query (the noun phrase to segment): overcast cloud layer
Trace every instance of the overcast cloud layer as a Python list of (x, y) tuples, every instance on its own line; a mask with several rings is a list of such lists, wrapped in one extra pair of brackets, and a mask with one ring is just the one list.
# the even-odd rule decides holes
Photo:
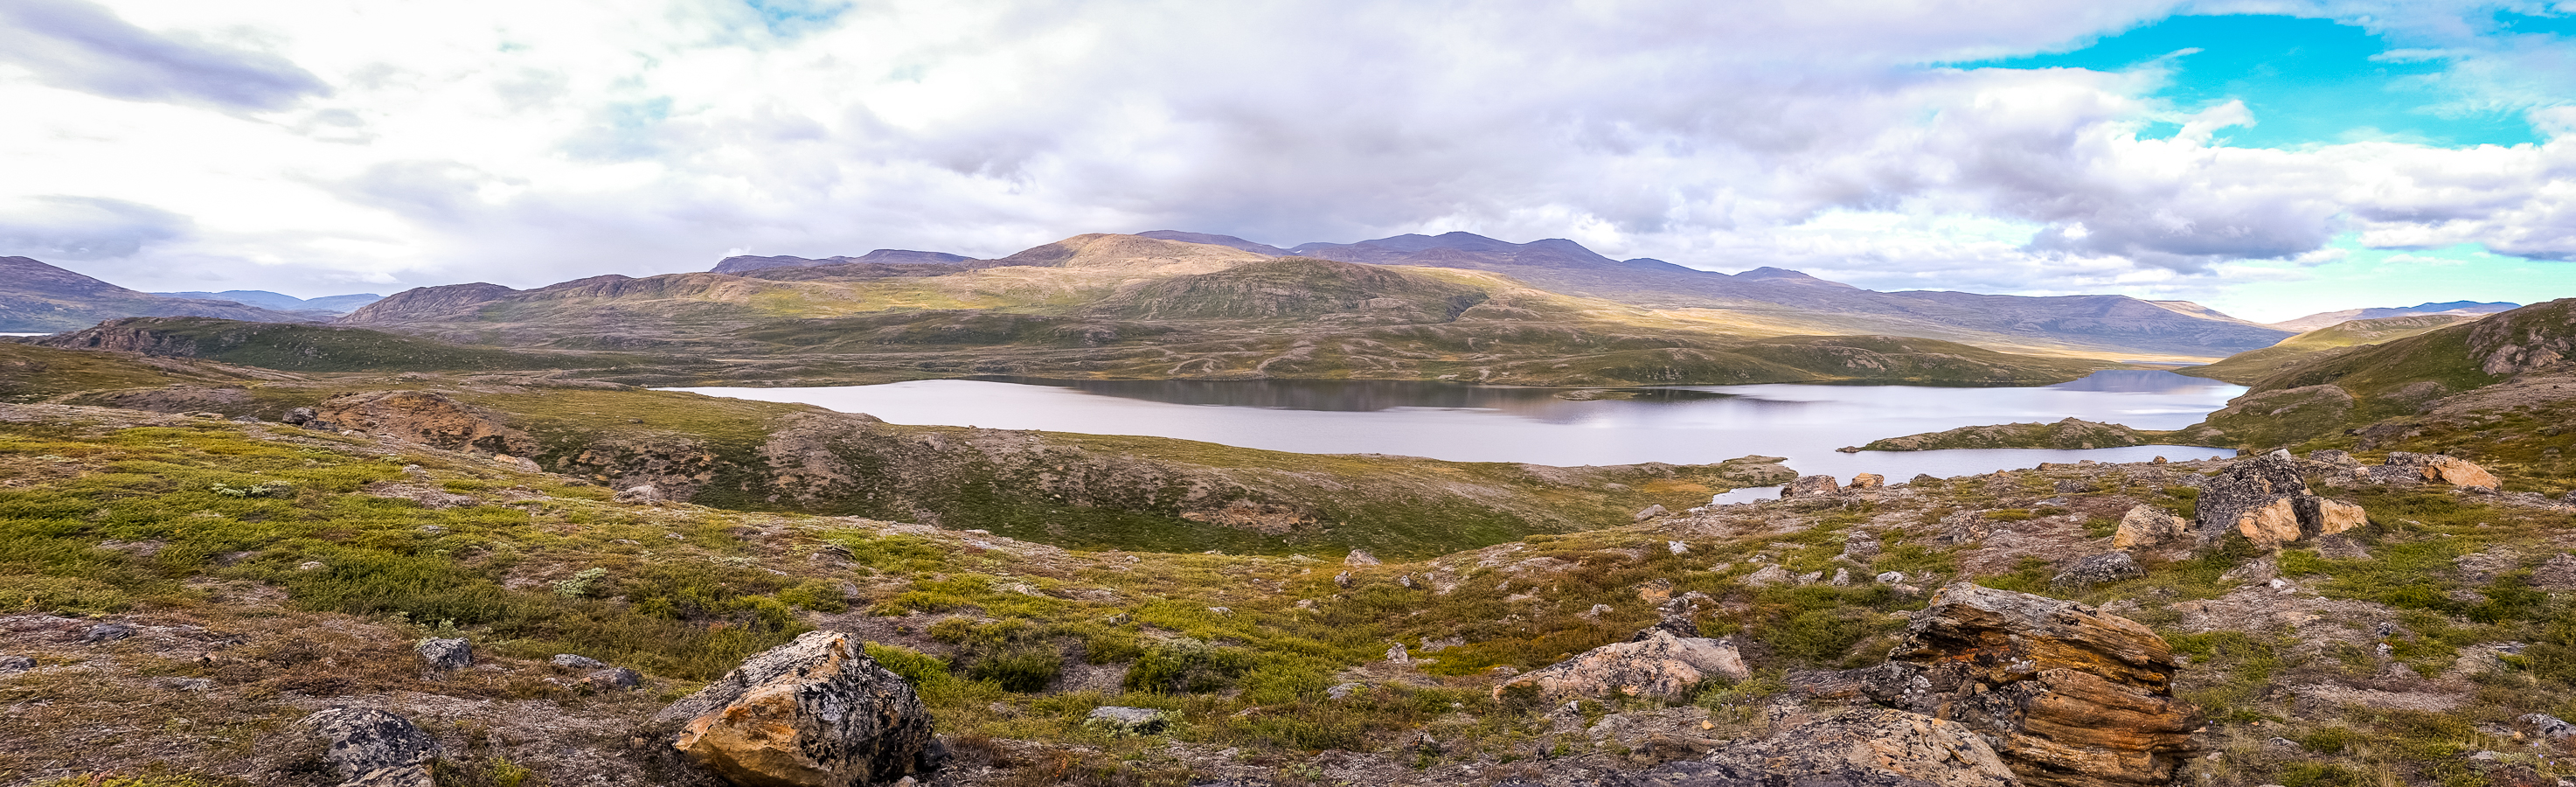
[[(480, 280), (524, 287), (588, 275), (702, 270), (732, 251), (819, 256), (906, 247), (991, 257), (1080, 232), (1174, 229), (1228, 233), (1278, 245), (1460, 229), (1516, 241), (1567, 236), (1615, 257), (1649, 256), (1720, 271), (1775, 264), (1865, 286), (2033, 293), (2106, 292), (2222, 300), (2241, 282), (2315, 276), (2360, 250), (2482, 247), (2515, 263), (2576, 260), (2576, 53), (2566, 35), (2503, 29), (2495, 13), (2559, 14), (2542, 4), (2028, 2), (1564, 3), (954, 3), (637, 2), (245, 3), (0, 0), (0, 101), (14, 110), (0, 130), (0, 254), (32, 255), (140, 289), (274, 289), (304, 296)], [(2543, 143), (2449, 148), (2380, 139), (2255, 149), (2223, 145), (2228, 130), (2262, 122), (2241, 104), (2177, 107), (2152, 98), (2173, 74), (2154, 63), (2122, 71), (1941, 66), (2072, 48), (2177, 13), (2287, 13), (2356, 23), (2404, 49), (2386, 57), (2447, 64), (2431, 81), (2461, 111), (2507, 111), (2532, 119)], [(2495, 274), (2493, 266), (2422, 265), (2421, 281)], [(2239, 309), (2270, 320), (2314, 309), (2294, 299)], [(2387, 294), (2439, 294), (2396, 274)], [(2576, 295), (2536, 289), (2512, 301)]]

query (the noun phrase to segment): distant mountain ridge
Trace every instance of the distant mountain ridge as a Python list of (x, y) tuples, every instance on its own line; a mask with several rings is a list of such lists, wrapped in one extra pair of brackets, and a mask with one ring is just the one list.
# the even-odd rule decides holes
[(343, 314), (380, 299), (382, 295), (370, 293), (336, 295), (310, 299), (304, 299), (276, 292), (257, 290), (231, 290), (222, 292), (189, 291), (185, 292), (158, 292), (149, 294), (189, 299), (227, 301), (279, 311), (318, 311), (336, 314)]
[(738, 274), (761, 269), (784, 267), (811, 267), (858, 263), (895, 264), (953, 264), (973, 260), (968, 256), (942, 252), (892, 249), (876, 249), (857, 257), (842, 256), (814, 259), (791, 256), (760, 256), (738, 255), (723, 259), (709, 272), (729, 274)]
[(327, 316), (313, 313), (292, 313), (229, 301), (173, 297), (131, 290), (27, 257), (0, 257), (0, 332), (52, 332), (82, 329), (110, 319), (141, 316), (198, 316), (257, 322), (304, 322)]
[(2410, 307), (2370, 308), (2351, 309), (2313, 314), (2291, 320), (2268, 324), (2273, 327), (2299, 331), (2310, 331), (2348, 321), (2437, 314), (2458, 315), (2478, 315), (2498, 313), (2519, 308), (2520, 304), (2499, 302), (2452, 301), (2454, 302), (2426, 303)]

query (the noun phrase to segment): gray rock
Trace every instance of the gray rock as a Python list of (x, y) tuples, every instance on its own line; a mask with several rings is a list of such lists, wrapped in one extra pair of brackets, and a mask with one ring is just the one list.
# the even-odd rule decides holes
[(304, 718), (299, 724), (310, 735), (321, 740), (327, 748), (323, 758), (344, 785), (372, 787), (434, 787), (430, 764), (438, 753), (438, 745), (427, 733), (405, 717), (380, 709), (341, 707), (322, 710)]
[(1891, 585), (1904, 583), (1907, 579), (1907, 575), (1901, 572), (1895, 571), (1889, 571), (1878, 574), (1875, 579), (1878, 583)]
[(1347, 699), (1355, 693), (1367, 688), (1366, 684), (1350, 682), (1333, 685), (1326, 691), (1328, 698), (1335, 700)]
[(2079, 560), (2054, 577), (2052, 584), (2061, 587), (2080, 588), (2143, 576), (2144, 571), (2127, 551), (2114, 551), (2087, 557)]
[(1828, 584), (1835, 586), (1849, 586), (1853, 584), (1853, 579), (1852, 575), (1848, 569), (1837, 567)]
[(653, 484), (647, 483), (632, 486), (616, 492), (613, 497), (614, 502), (640, 504), (658, 504), (667, 502), (667, 497)]
[(1766, 739), (1734, 742), (1704, 760), (1671, 763), (1637, 773), (1633, 784), (1655, 787), (2018, 787), (2021, 783), (1992, 746), (1969, 726), (1896, 709), (1869, 707), (1820, 717), (1802, 716), (1785, 721)]
[(1334, 579), (1335, 584), (1340, 587), (1347, 588), (1351, 587), (1354, 583), (1351, 573), (1346, 570), (1337, 574)]
[(1873, 559), (1881, 554), (1883, 550), (1881, 543), (1867, 533), (1854, 533), (1845, 538), (1846, 547), (1840, 557), (1865, 566)]
[(291, 425), (302, 426), (309, 424), (316, 419), (317, 413), (312, 408), (302, 407), (291, 408), (281, 419), (281, 422)]
[(1668, 515), (1670, 511), (1660, 504), (1653, 504), (1633, 515), (1633, 521), (1640, 522), (1656, 517)]
[(1744, 584), (1759, 587), (1767, 587), (1788, 584), (1794, 581), (1794, 576), (1783, 567), (1775, 563), (1763, 567), (1748, 575), (1742, 580)]
[(2349, 453), (2341, 450), (2326, 449), (2312, 452), (2307, 458), (2311, 461), (2341, 467), (2358, 467), (2362, 464)]
[(1812, 475), (1799, 477), (1781, 488), (1780, 497), (1784, 499), (1796, 497), (1829, 496), (1839, 493), (1842, 489), (1836, 478), (1830, 475)]
[(757, 655), (702, 690), (661, 710), (650, 719), (651, 732), (693, 763), (737, 784), (875, 784), (937, 769), (946, 754), (933, 738), (931, 717), (909, 684), (868, 657), (848, 635), (818, 630)]
[(2126, 513), (2114, 533), (2112, 545), (2116, 548), (2145, 548), (2158, 546), (2180, 539), (2189, 533), (2189, 523), (2158, 507), (2142, 504), (2133, 507)]
[(201, 692), (210, 690), (214, 687), (214, 683), (211, 679), (199, 678), (174, 678), (155, 678), (154, 685), (160, 688), (179, 691)]
[(574, 669), (599, 669), (609, 667), (606, 663), (587, 657), (574, 654), (558, 654), (551, 657), (550, 661), (553, 665)]
[(1160, 732), (1168, 728), (1171, 719), (1170, 714), (1162, 710), (1121, 706), (1104, 706), (1095, 708), (1086, 718), (1085, 726), (1104, 730), (1116, 735), (1145, 735)]
[(1367, 566), (1382, 565), (1380, 560), (1367, 551), (1354, 549), (1346, 556), (1345, 565), (1350, 566)]
[(592, 671), (586, 674), (583, 682), (596, 687), (624, 690), (640, 688), (642, 684), (641, 675), (632, 669), (620, 667), (611, 667)]
[(36, 662), (32, 657), (21, 655), (0, 655), (0, 674), (7, 674), (31, 670), (36, 667)]
[(1738, 649), (1731, 641), (1679, 636), (1660, 628), (1650, 628), (1631, 641), (1604, 645), (1549, 666), (1516, 677), (1495, 689), (1497, 697), (1511, 685), (1529, 684), (1543, 696), (1552, 700), (1574, 697), (1602, 698), (1633, 696), (1669, 701), (1684, 699), (1705, 681), (1719, 677), (1736, 682), (1751, 677)]
[(431, 638), (421, 641), (416, 649), (425, 663), (426, 669), (433, 672), (444, 672), (469, 667), (474, 664), (474, 654), (470, 642), (465, 638), (442, 639)]
[(89, 644), (100, 644), (122, 640), (133, 636), (137, 631), (134, 626), (118, 623), (105, 623), (92, 626), (84, 632), (80, 641)]
[(1406, 647), (1400, 642), (1392, 645), (1385, 653), (1385, 660), (1390, 663), (1399, 664), (1410, 664), (1412, 660)]
[(2533, 713), (2520, 716), (2515, 719), (2516, 726), (2536, 737), (2553, 742), (2576, 737), (2576, 725), (2551, 715)]

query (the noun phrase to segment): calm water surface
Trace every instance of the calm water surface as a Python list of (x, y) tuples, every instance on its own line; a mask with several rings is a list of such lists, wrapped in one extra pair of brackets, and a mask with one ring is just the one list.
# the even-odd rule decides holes
[[(2232, 455), (2232, 449), (2155, 446), (2084, 451), (1996, 450), (1837, 453), (1833, 449), (1882, 438), (1975, 425), (2077, 418), (2169, 430), (2196, 422), (2245, 388), (2161, 371), (2104, 371), (2077, 381), (2045, 387), (2006, 388), (1804, 385), (1705, 386), (1639, 389), (1634, 400), (1566, 401), (1551, 389), (1382, 381), (1137, 381), (935, 380), (864, 386), (788, 388), (707, 387), (675, 389), (752, 400), (808, 403), (843, 412), (866, 413), (896, 423), (1169, 437), (1303, 453), (1384, 453), (1463, 461), (1505, 461), (1574, 466), (1647, 462), (1706, 463), (1753, 454), (1783, 456), (1800, 473), (1880, 473), (1897, 482), (1921, 472), (1944, 477), (2078, 460), (2139, 461), (2159, 455), (2177, 459)], [(1768, 491), (1729, 494), (1730, 500), (1770, 496)]]

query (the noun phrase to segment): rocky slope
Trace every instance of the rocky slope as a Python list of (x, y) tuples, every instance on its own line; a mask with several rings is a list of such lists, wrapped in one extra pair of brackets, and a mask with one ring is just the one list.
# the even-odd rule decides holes
[(2070, 417), (2054, 423), (2021, 423), (1990, 426), (1973, 426), (1939, 432), (1876, 440), (1858, 448), (1867, 451), (1907, 451), (1965, 449), (2024, 448), (2069, 450), (2134, 446), (2152, 443), (2161, 433), (2139, 431), (2121, 425), (2091, 422)]
[(328, 315), (276, 311), (229, 301), (166, 296), (134, 291), (25, 257), (0, 257), (0, 332), (62, 331), (82, 328), (105, 320), (125, 317), (191, 315), (250, 321), (297, 322), (321, 319)]
[(961, 255), (942, 252), (890, 249), (877, 249), (856, 257), (842, 256), (814, 259), (790, 256), (760, 256), (738, 255), (723, 259), (709, 272), (729, 274), (740, 274), (763, 269), (829, 266), (849, 264), (922, 265), (946, 265), (968, 262), (971, 258)]
[(401, 371), (551, 370), (638, 362), (633, 357), (514, 351), (488, 347), (470, 347), (358, 328), (304, 324), (254, 323), (199, 317), (151, 317), (110, 320), (86, 329), (27, 339), (24, 343), (70, 350), (96, 350), (156, 357), (196, 359), (298, 372)]

